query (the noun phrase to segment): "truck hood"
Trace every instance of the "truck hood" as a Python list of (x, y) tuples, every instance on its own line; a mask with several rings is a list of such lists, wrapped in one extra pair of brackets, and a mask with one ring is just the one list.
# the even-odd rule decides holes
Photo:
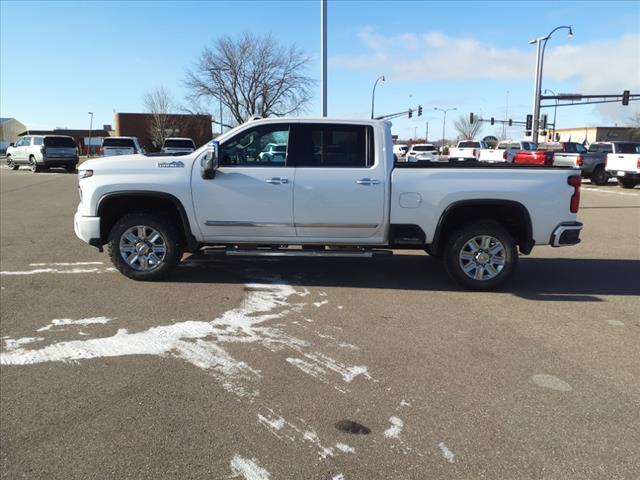
[(180, 156), (170, 155), (147, 156), (142, 154), (100, 157), (83, 162), (79, 167), (80, 170), (94, 170), (95, 172), (131, 174), (156, 172), (160, 171), (167, 172), (173, 170), (183, 171), (186, 169), (190, 169), (195, 157), (194, 155), (184, 155)]

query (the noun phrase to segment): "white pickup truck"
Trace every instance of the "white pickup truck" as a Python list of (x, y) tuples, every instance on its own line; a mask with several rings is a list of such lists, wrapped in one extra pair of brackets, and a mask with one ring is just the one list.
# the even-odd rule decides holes
[(499, 162), (513, 162), (517, 151), (524, 150), (536, 150), (536, 144), (528, 141), (521, 141), (507, 140), (499, 142), (496, 148), (481, 149), (479, 155), (478, 160), (482, 162), (488, 162), (492, 163)]
[(615, 153), (608, 153), (606, 159), (606, 169), (611, 175), (616, 177), (619, 185), (625, 189), (629, 189), (633, 188), (640, 183), (640, 143), (632, 142), (616, 142)]
[(449, 159), (452, 160), (464, 161), (469, 160), (478, 160), (483, 149), (488, 149), (488, 145), (483, 141), (463, 140), (458, 143), (457, 147), (450, 149), (449, 154)]
[[(190, 154), (178, 157), (134, 155), (88, 160), (79, 167), (80, 203), (74, 218), (76, 236), (101, 250), (105, 243), (114, 266), (125, 275), (136, 280), (156, 280), (166, 275), (181, 259), (184, 251), (193, 252), (203, 248), (229, 255), (368, 257), (392, 253), (392, 249), (419, 249), (441, 258), (452, 277), (467, 288), (482, 290), (495, 288), (510, 276), (518, 261), (518, 250), (527, 255), (535, 245), (572, 245), (578, 243), (582, 224), (576, 221), (581, 180), (577, 168), (428, 162), (394, 164), (390, 123), (378, 120), (355, 120), (275, 118), (250, 121), (228, 132)], [(260, 155), (271, 144), (287, 145), (285, 160)]]

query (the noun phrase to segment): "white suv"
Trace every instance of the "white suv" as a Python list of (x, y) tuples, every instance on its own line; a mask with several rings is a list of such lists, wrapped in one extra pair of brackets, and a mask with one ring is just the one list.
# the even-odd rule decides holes
[(164, 140), (161, 150), (161, 152), (166, 153), (190, 153), (196, 150), (196, 146), (194, 142), (191, 138), (183, 138), (171, 137)]
[(16, 142), (15, 144), (11, 143), (6, 153), (6, 162), (8, 167), (13, 170), (17, 170), (21, 164), (29, 167), (33, 172), (37, 172), (48, 169), (52, 167), (63, 167), (70, 173), (75, 172), (79, 159), (77, 146), (73, 138), (68, 136), (54, 135), (26, 135)]
[(413, 144), (410, 148), (406, 155), (406, 161), (409, 162), (428, 161), (435, 162), (439, 161), (438, 154), (436, 147), (432, 144)]
[(143, 155), (145, 150), (141, 148), (137, 137), (104, 137), (102, 143), (102, 152), (103, 156), (126, 155), (142, 153)]

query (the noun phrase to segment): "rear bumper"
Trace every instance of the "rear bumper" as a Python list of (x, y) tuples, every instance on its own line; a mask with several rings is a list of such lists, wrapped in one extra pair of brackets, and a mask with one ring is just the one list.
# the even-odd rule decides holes
[(43, 165), (48, 166), (59, 166), (76, 165), (79, 161), (78, 156), (68, 157), (57, 157), (43, 156)]
[(550, 239), (550, 245), (554, 247), (568, 246), (580, 243), (580, 233), (583, 227), (583, 224), (579, 222), (563, 222), (556, 227), (553, 232)]
[(89, 244), (98, 248), (101, 248), (100, 222), (100, 217), (89, 217), (83, 216), (76, 212), (74, 216), (74, 230), (77, 237)]
[(622, 178), (632, 180), (640, 180), (640, 173), (636, 172), (621, 170), (612, 170), (608, 172), (613, 176), (617, 177), (618, 178)]

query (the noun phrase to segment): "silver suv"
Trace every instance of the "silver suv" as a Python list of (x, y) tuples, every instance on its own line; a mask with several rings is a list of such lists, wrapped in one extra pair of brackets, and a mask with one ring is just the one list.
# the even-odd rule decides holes
[(46, 170), (52, 167), (62, 167), (71, 173), (75, 172), (79, 160), (77, 147), (74, 139), (68, 136), (54, 135), (26, 135), (15, 143), (11, 143), (6, 154), (6, 160), (7, 166), (13, 170), (17, 170), (22, 165), (28, 166), (34, 172), (38, 172), (42, 170)]

